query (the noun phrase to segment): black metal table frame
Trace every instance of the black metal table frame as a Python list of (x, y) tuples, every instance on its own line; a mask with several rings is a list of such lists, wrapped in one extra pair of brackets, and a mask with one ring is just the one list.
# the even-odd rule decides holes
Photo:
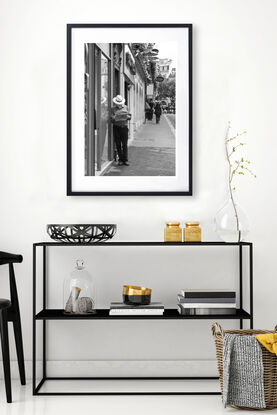
[[(253, 244), (249, 242), (230, 243), (218, 242), (184, 243), (142, 242), (114, 242), (83, 244), (71, 243), (42, 242), (33, 244), (33, 363), (33, 395), (141, 395), (219, 395), (221, 392), (182, 392), (178, 391), (158, 392), (39, 392), (46, 380), (146, 380), (209, 380), (218, 379), (218, 377), (47, 377), (47, 352), (46, 348), (47, 340), (46, 320), (69, 320), (82, 319), (91, 320), (95, 319), (112, 320), (143, 319), (152, 320), (164, 320), (217, 319), (239, 319), (241, 330), (243, 327), (243, 320), (247, 318), (250, 322), (250, 328), (253, 328)], [(177, 310), (170, 309), (166, 309), (164, 316), (109, 316), (109, 309), (98, 310), (96, 314), (91, 316), (81, 315), (67, 316), (62, 313), (62, 310), (47, 310), (47, 247), (57, 247), (61, 246), (89, 246), (93, 247), (122, 246), (229, 246), (237, 246), (239, 249), (239, 291), (240, 309), (237, 309), (236, 315), (221, 315), (187, 316), (179, 315)], [(36, 308), (36, 293), (37, 289), (36, 278), (36, 268), (37, 264), (36, 257), (38, 247), (42, 247), (43, 251), (43, 289), (42, 298), (43, 308), (38, 314)], [(249, 313), (243, 309), (243, 247), (249, 247)], [(37, 321), (42, 321), (43, 326), (42, 337), (42, 378), (37, 385), (36, 376), (36, 325)]]

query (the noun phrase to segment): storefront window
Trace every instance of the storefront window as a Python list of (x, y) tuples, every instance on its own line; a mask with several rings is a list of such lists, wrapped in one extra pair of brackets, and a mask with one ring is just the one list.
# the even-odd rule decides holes
[(95, 59), (94, 44), (85, 44), (84, 52), (85, 62), (84, 87), (84, 113), (85, 135), (85, 175), (90, 176), (95, 174), (95, 141), (96, 121), (96, 117), (94, 101), (94, 93), (95, 63)]
[(99, 112), (100, 104), (100, 90), (99, 86), (100, 72), (99, 61), (100, 51), (96, 46), (95, 48), (95, 66), (94, 87), (94, 91), (95, 93), (94, 97), (95, 103), (94, 102), (95, 108), (95, 120), (96, 124), (95, 135), (95, 144), (94, 142), (95, 150), (95, 157), (94, 161), (95, 165), (95, 170), (100, 172), (101, 168), (101, 163), (99, 163), (99, 156), (98, 158), (99, 150), (99, 138), (100, 116), (100, 110)]
[(110, 56), (110, 44), (108, 43), (99, 43), (97, 44), (102, 51), (108, 56)]
[(100, 91), (101, 95), (100, 104), (100, 129), (99, 133), (100, 137), (100, 147), (101, 163), (108, 161), (108, 141), (109, 119), (109, 109), (108, 105), (109, 101), (109, 63), (107, 58), (101, 53), (101, 80), (100, 85), (101, 89)]
[[(122, 46), (109, 44), (86, 44), (84, 50), (84, 117), (85, 147), (84, 151), (85, 161), (85, 175), (89, 176), (102, 175), (114, 157), (114, 151), (111, 120), (111, 113), (112, 97), (116, 95), (120, 94), (121, 81), (120, 76), (121, 54)], [(130, 93), (129, 89), (131, 85), (127, 79), (125, 85), (126, 104), (129, 104)], [(117, 57), (111, 68), (110, 49)], [(113, 91), (111, 91), (111, 70), (113, 73)]]
[(94, 79), (95, 83), (95, 104), (96, 122), (95, 145), (95, 170), (99, 175), (109, 158), (109, 140), (111, 140), (110, 133), (110, 103), (109, 92), (110, 84), (109, 80), (110, 74), (110, 64), (108, 60), (97, 46), (95, 49), (95, 75)]

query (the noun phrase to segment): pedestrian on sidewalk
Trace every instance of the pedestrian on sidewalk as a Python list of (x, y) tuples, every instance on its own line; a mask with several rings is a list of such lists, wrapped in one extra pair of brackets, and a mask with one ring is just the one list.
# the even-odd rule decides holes
[(149, 120), (150, 112), (150, 107), (147, 101), (145, 103), (145, 123), (147, 119), (148, 120)]
[(153, 117), (154, 109), (153, 110), (154, 104), (152, 99), (149, 100), (146, 100), (145, 105), (145, 116), (146, 120), (151, 121), (152, 121)]
[(149, 115), (149, 119), (151, 122), (153, 118), (154, 108), (154, 103), (152, 98), (150, 98), (149, 102), (150, 110)]
[(160, 121), (160, 118), (162, 113), (162, 109), (161, 106), (160, 101), (156, 101), (155, 108), (154, 106), (154, 111), (156, 118), (156, 123), (157, 125)]
[(118, 165), (124, 165), (128, 166), (128, 137), (129, 131), (128, 126), (128, 122), (131, 118), (131, 114), (128, 110), (127, 106), (123, 104), (125, 104), (125, 100), (122, 96), (118, 95), (113, 98), (114, 107), (112, 109), (112, 113), (111, 120), (113, 124), (113, 134), (116, 146), (118, 157)]

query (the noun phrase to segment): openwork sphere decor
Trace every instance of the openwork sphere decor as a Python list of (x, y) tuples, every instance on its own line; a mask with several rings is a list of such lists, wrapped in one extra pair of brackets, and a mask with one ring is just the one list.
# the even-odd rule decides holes
[(52, 239), (56, 241), (62, 242), (75, 243), (90, 243), (103, 242), (107, 240), (112, 238), (116, 232), (117, 228), (116, 224), (48, 224), (47, 227), (47, 232)]

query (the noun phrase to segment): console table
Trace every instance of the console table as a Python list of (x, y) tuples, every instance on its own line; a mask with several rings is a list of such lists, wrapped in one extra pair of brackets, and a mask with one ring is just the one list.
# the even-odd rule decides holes
[[(164, 379), (197, 380), (205, 380), (218, 379), (218, 377), (86, 377), (82, 378), (70, 377), (51, 377), (47, 376), (47, 339), (46, 320), (125, 320), (129, 319), (136, 320), (180, 320), (203, 319), (218, 320), (220, 319), (239, 320), (242, 329), (244, 320), (249, 320), (250, 324), (250, 328), (253, 328), (253, 245), (249, 242), (230, 243), (218, 242), (181, 243), (149, 242), (110, 242), (85, 244), (50, 242), (33, 243), (33, 395), (132, 395), (136, 394), (163, 395), (217, 395), (221, 392), (179, 392), (175, 391), (161, 392), (93, 392), (64, 392), (60, 391), (50, 392), (42, 392), (41, 389), (47, 380), (56, 380), (63, 381), (68, 379), (73, 380), (109, 380), (118, 379), (122, 380), (127, 379)], [(228, 315), (180, 315), (176, 309), (165, 309), (163, 316), (109, 316), (109, 309), (98, 309), (96, 314), (88, 315), (65, 315), (62, 309), (47, 309), (47, 247), (67, 247), (71, 246), (89, 246), (94, 249), (105, 249), (105, 247), (131, 246), (135, 247), (146, 246), (150, 249), (154, 246), (160, 246), (162, 250), (167, 248), (167, 246), (177, 246), (184, 250), (188, 246), (194, 246), (196, 250), (208, 246), (226, 247), (231, 246), (238, 250), (239, 254), (238, 272), (239, 282), (239, 301), (240, 307), (236, 310), (236, 314)], [(243, 252), (247, 250), (249, 265), (249, 309), (247, 312), (243, 306)], [(38, 321), (42, 321), (42, 379), (37, 383), (36, 376), (37, 372), (36, 368), (37, 358), (36, 346), (37, 330), (36, 326)], [(37, 310), (37, 250), (42, 248), (42, 309)]]

